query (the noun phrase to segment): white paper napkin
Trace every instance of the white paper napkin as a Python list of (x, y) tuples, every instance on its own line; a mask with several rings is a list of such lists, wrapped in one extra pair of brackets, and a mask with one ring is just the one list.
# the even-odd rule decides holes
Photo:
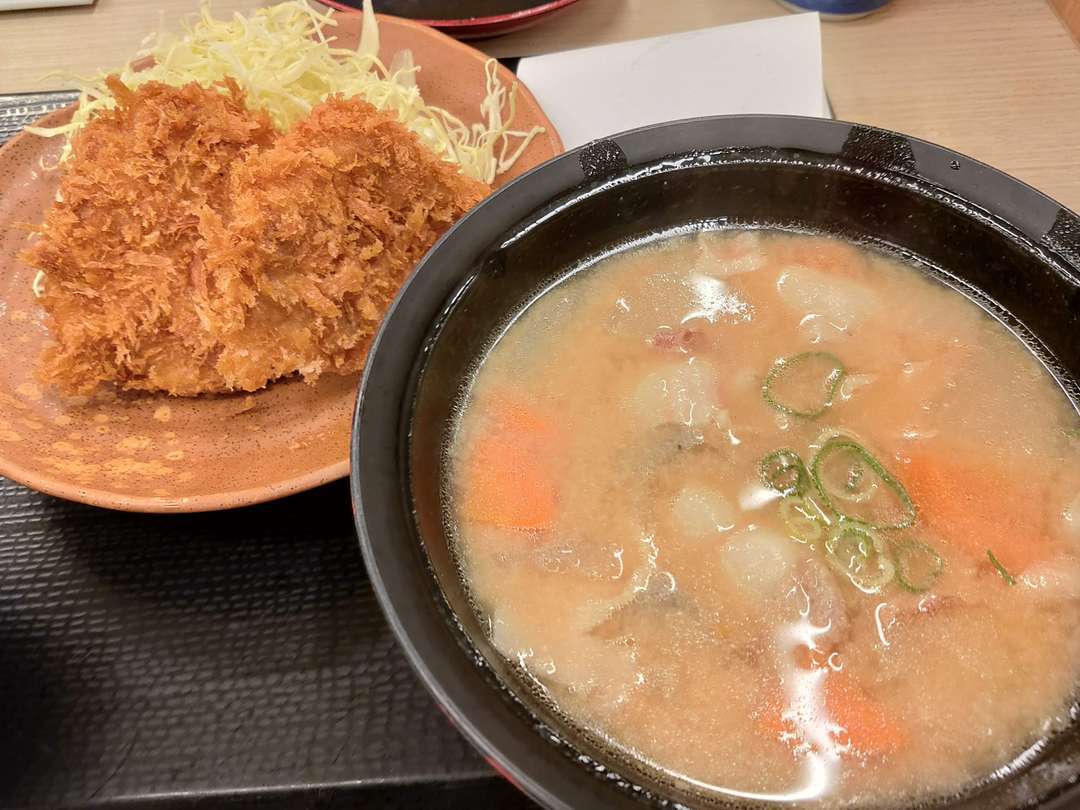
[(759, 113), (829, 116), (822, 76), (820, 25), (817, 13), (807, 13), (523, 58), (516, 72), (538, 99), (569, 149), (610, 134), (653, 123), (705, 115)]

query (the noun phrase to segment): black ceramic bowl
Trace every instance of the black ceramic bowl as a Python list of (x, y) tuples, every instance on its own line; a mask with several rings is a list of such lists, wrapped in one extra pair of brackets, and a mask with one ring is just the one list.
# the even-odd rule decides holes
[[(451, 719), (499, 770), (548, 808), (637, 807), (673, 800), (697, 806), (702, 800), (615, 756), (566, 723), (530, 693), (485, 638), (458, 579), (443, 521), (441, 452), (451, 416), (471, 366), (507, 319), (540, 288), (591, 256), (611, 251), (635, 237), (696, 222), (762, 225), (832, 233), (910, 255), (1013, 327), (1045, 361), (1076, 405), (1080, 375), (1080, 218), (1042, 194), (985, 165), (936, 146), (889, 132), (825, 120), (743, 115), (691, 120), (639, 129), (562, 155), (505, 187), (464, 218), (431, 250), (401, 293), (372, 348), (356, 410), (352, 451), (352, 490), (359, 533), (370, 574), (389, 621), (417, 671)], [(960, 808), (1065, 807), (1080, 797), (1080, 725), (1025, 754), (1013, 773), (936, 805)]]

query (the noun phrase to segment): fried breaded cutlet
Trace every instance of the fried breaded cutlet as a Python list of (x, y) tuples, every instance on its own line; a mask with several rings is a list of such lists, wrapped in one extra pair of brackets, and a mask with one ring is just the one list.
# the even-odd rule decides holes
[(249, 111), (235, 83), (220, 90), (147, 83), (132, 91), (110, 78), (119, 106), (95, 118), (80, 132), (60, 186), (60, 198), (46, 216), (39, 239), (23, 257), (46, 274), (42, 303), (55, 344), (44, 352), (42, 379), (69, 393), (88, 393), (104, 382), (129, 390), (165, 391), (175, 395), (257, 390), (275, 379), (298, 372), (312, 382), (323, 372), (349, 373), (361, 369), (373, 332), (401, 283), (438, 236), (490, 190), (439, 159), (392, 117), (359, 100), (328, 99), (287, 135), (276, 135), (266, 114)]
[(208, 247), (205, 267), (207, 318), (226, 335), (213, 366), (228, 387), (252, 390), (270, 379), (298, 371), (310, 380), (323, 371), (346, 373), (361, 370), (370, 341), (392, 299), (415, 264), (447, 228), (488, 193), (488, 186), (459, 173), (456, 167), (439, 159), (393, 117), (362, 101), (331, 98), (313, 109), (310, 116), (266, 150), (249, 156), (230, 176), (231, 216), (203, 218)]

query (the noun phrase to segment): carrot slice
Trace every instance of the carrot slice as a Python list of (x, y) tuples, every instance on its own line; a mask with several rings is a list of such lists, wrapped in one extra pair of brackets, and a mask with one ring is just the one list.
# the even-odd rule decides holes
[(842, 672), (831, 672), (825, 681), (825, 700), (827, 712), (834, 723), (844, 729), (844, 734), (855, 752), (867, 755), (879, 755), (892, 753), (904, 747), (908, 741), (907, 729), (895, 718), (890, 716), (884, 706), (867, 694), (850, 674)]
[[(894, 753), (908, 744), (910, 736), (902, 722), (891, 716), (882, 704), (867, 694), (851, 675), (843, 671), (830, 671), (824, 679), (824, 715), (819, 721), (838, 728), (832, 733), (838, 744), (849, 746), (848, 753), (865, 756), (879, 756)], [(803, 742), (803, 737), (792, 721), (783, 717), (783, 701), (780, 690), (772, 689), (758, 718), (758, 727), (762, 733), (794, 746)]]
[(1013, 575), (1017, 574), (1048, 553), (1043, 510), (1045, 490), (1044, 475), (1034, 464), (1018, 460), (1006, 470), (978, 449), (950, 443), (934, 449), (926, 448), (910, 453), (910, 463), (898, 471), (919, 511), (919, 518), (948, 544), (979, 560), (986, 560), (989, 549)]
[(553, 449), (556, 431), (551, 423), (526, 403), (508, 396), (494, 398), (486, 417), (487, 422), (467, 452), (462, 472), (462, 512), (467, 519), (500, 527), (525, 531), (538, 531), (550, 526), (556, 514), (557, 494)]

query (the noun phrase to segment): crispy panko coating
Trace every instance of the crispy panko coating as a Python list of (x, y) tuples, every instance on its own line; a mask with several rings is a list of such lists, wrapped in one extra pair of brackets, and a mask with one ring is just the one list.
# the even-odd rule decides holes
[(299, 372), (310, 382), (324, 372), (349, 373), (361, 369), (373, 333), (404, 278), (437, 237), (490, 190), (436, 157), (392, 117), (359, 100), (329, 99), (287, 135), (276, 136), (266, 115), (246, 110), (242, 92), (232, 84), (227, 94), (190, 85), (178, 88), (148, 82), (133, 92), (120, 86), (118, 109), (94, 119), (80, 134), (60, 189), (61, 198), (47, 215), (40, 240), (25, 253), (27, 262), (47, 273), (43, 303), (56, 344), (43, 357), (42, 378), (68, 392), (87, 394), (106, 381), (125, 389), (164, 391), (178, 395), (258, 389), (277, 378)]
[(276, 377), (298, 371), (311, 380), (323, 372), (350, 373), (361, 369), (373, 334), (402, 282), (437, 238), (454, 222), (488, 193), (488, 186), (459, 173), (456, 167), (439, 159), (393, 117), (360, 100), (329, 99), (313, 109), (309, 117), (265, 151), (248, 157), (230, 177), (231, 219), (207, 216), (203, 226), (207, 235), (206, 290), (196, 290), (207, 307), (206, 318), (227, 335), (215, 366), (227, 387), (251, 390)]
[(149, 82), (133, 93), (113, 77), (109, 83), (119, 102), (117, 109), (100, 115), (80, 133), (60, 185), (60, 198), (47, 213), (40, 238), (24, 255), (24, 259), (47, 274), (42, 303), (55, 344), (43, 353), (41, 378), (71, 393), (89, 393), (103, 382), (115, 382), (123, 388), (159, 390), (191, 395), (213, 387), (211, 370), (218, 343), (198, 313), (190, 290), (206, 255), (198, 225), (205, 211), (223, 208), (229, 194), (228, 172), (250, 150), (269, 146), (276, 136), (268, 116), (247, 111), (241, 90), (233, 83), (227, 94), (190, 85), (180, 88)]

